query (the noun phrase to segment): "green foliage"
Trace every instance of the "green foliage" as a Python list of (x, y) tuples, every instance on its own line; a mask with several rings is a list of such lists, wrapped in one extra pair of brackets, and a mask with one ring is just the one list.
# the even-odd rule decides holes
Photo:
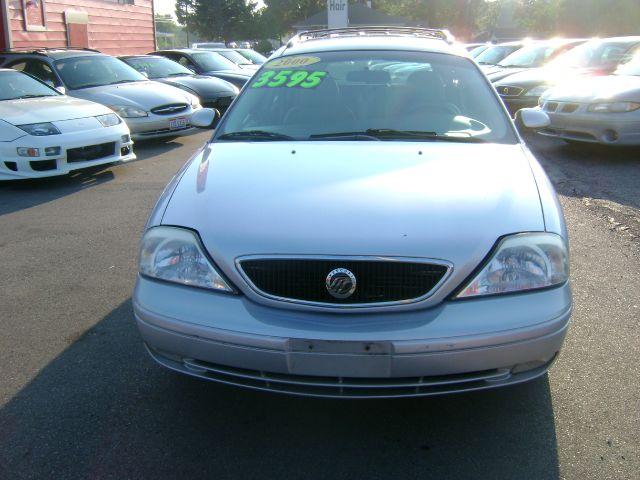
[(203, 38), (214, 39), (222, 39), (226, 41), (236, 38), (244, 38), (252, 33), (254, 28), (254, 15), (255, 5), (252, 1), (240, 0), (176, 0), (176, 15), (179, 23), (199, 33)]

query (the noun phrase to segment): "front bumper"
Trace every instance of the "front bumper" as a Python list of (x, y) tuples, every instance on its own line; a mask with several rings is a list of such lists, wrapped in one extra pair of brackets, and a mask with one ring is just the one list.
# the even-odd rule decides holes
[(572, 141), (610, 145), (631, 146), (640, 145), (640, 112), (622, 113), (592, 113), (586, 111), (588, 105), (581, 105), (574, 113), (554, 113), (547, 111), (551, 121), (550, 126), (538, 132), (542, 135)]
[[(131, 135), (134, 140), (147, 140), (181, 136), (186, 135), (196, 130), (190, 124), (190, 120), (192, 116), (198, 109), (194, 109), (190, 107), (186, 110), (175, 115), (157, 115), (150, 112), (147, 117), (133, 118), (125, 118), (126, 123), (131, 131)], [(172, 129), (172, 122), (179, 119), (186, 119), (186, 126)]]
[(569, 286), (533, 293), (445, 303), (431, 309), (383, 314), (333, 314), (283, 310), (256, 304), (244, 297), (212, 293), (192, 288), (171, 285), (139, 277), (134, 294), (134, 309), (137, 325), (150, 353), (160, 364), (183, 373), (224, 383), (262, 390), (310, 396), (352, 398), (373, 398), (419, 396), (484, 389), (525, 382), (545, 373), (562, 347), (571, 314), (571, 294)]
[[(121, 124), (110, 127), (40, 137), (28, 135), (22, 137), (12, 142), (0, 143), (0, 180), (10, 180), (47, 177), (64, 175), (76, 170), (110, 163), (131, 161), (137, 158), (133, 152), (133, 144), (126, 124)], [(67, 152), (72, 149), (105, 144), (114, 142), (113, 155), (104, 156), (100, 158), (84, 161), (69, 161)], [(19, 147), (38, 148), (41, 154), (39, 157), (21, 157), (16, 154)], [(44, 150), (48, 147), (60, 147), (60, 155), (44, 156)]]

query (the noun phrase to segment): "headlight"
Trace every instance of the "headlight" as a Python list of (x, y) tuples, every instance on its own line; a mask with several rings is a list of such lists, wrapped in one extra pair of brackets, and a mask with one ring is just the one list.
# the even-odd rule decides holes
[(124, 118), (139, 118), (148, 116), (148, 112), (142, 109), (136, 107), (130, 106), (110, 105), (109, 107), (121, 117)]
[(18, 125), (17, 127), (29, 134), (35, 136), (42, 136), (57, 135), (61, 133), (56, 126), (51, 123), (46, 123), (40, 123), (32, 124)]
[(529, 90), (524, 93), (524, 96), (534, 97), (538, 97), (542, 95), (545, 91), (547, 91), (550, 87), (546, 85), (540, 85)]
[(142, 239), (139, 260), (139, 271), (143, 275), (170, 282), (225, 292), (230, 292), (234, 291), (215, 269), (205, 253), (197, 234), (190, 230), (174, 227), (155, 227), (148, 230)]
[(508, 236), (501, 240), (491, 257), (471, 282), (467, 284), (457, 298), (465, 298), (532, 290), (558, 285), (567, 281), (569, 273), (568, 256), (567, 248), (563, 239), (556, 234), (544, 233), (526, 233)]
[(111, 114), (107, 114), (98, 116), (96, 118), (102, 125), (104, 127), (109, 127), (117, 125), (121, 123), (121, 119), (116, 114), (112, 113)]
[(599, 103), (593, 104), (588, 107), (588, 112), (601, 113), (622, 113), (631, 112), (640, 109), (640, 103), (632, 102), (613, 102), (611, 103)]

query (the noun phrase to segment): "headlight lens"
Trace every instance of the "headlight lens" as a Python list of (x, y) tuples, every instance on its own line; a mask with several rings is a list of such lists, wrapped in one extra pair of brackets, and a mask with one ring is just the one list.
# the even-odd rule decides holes
[(457, 298), (465, 298), (532, 290), (558, 285), (567, 281), (569, 274), (568, 253), (564, 240), (556, 234), (544, 233), (525, 233), (506, 237), (500, 242), (493, 255), (471, 282), (458, 294)]
[(632, 102), (612, 102), (610, 103), (599, 103), (593, 104), (589, 106), (588, 111), (596, 113), (622, 113), (631, 112), (640, 109), (640, 103)]
[(205, 253), (197, 234), (190, 230), (174, 227), (155, 227), (148, 230), (142, 239), (139, 260), (139, 270), (141, 274), (158, 279), (185, 285), (193, 286), (230, 293), (234, 291), (214, 268)]
[(61, 133), (56, 126), (51, 123), (46, 123), (40, 123), (32, 124), (18, 125), (17, 127), (29, 134), (35, 136), (42, 136), (57, 135)]
[(136, 107), (130, 106), (114, 105), (108, 106), (121, 117), (124, 118), (139, 118), (148, 116), (148, 112), (142, 109)]
[(529, 90), (524, 93), (524, 96), (534, 97), (538, 97), (542, 95), (545, 91), (547, 91), (550, 87), (546, 85), (540, 85)]
[(112, 114), (108, 114), (97, 116), (96, 118), (102, 125), (104, 127), (109, 127), (117, 125), (121, 123), (121, 119), (114, 113), (110, 113)]

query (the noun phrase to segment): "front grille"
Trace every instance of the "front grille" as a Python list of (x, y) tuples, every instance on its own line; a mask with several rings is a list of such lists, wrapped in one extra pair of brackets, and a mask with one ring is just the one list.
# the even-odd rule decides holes
[(67, 163), (82, 162), (96, 160), (112, 156), (115, 154), (115, 142), (101, 144), (75, 148), (67, 150)]
[(178, 103), (174, 104), (165, 105), (153, 108), (151, 112), (158, 115), (170, 115), (182, 112), (188, 109), (188, 104)]
[(499, 86), (497, 87), (496, 87), (499, 94), (500, 95), (506, 97), (515, 97), (521, 95), (524, 90), (524, 89), (519, 87), (505, 86)]
[[(446, 266), (433, 264), (395, 261), (379, 261), (324, 259), (260, 259), (240, 261), (241, 269), (257, 289), (268, 296), (295, 301), (342, 305), (384, 303), (411, 300), (426, 296), (440, 282), (448, 270)], [(356, 288), (351, 297), (340, 299), (329, 294), (326, 285), (326, 280), (329, 273), (338, 268), (350, 270), (356, 278)]]
[(215, 100), (206, 102), (203, 103), (203, 107), (210, 108), (214, 108), (218, 109), (223, 114), (229, 107), (233, 100), (234, 100), (235, 96), (229, 96), (227, 97), (221, 97)]
[[(448, 375), (396, 378), (369, 378), (323, 377), (285, 374), (237, 368), (191, 359), (184, 359), (181, 363), (175, 362), (175, 366), (186, 373), (222, 383), (259, 390), (305, 396), (329, 398), (379, 398), (410, 397), (460, 392), (486, 388), (511, 379), (511, 372), (507, 369), (495, 369)], [(149, 352), (161, 363), (165, 364), (174, 362), (161, 356), (160, 352), (153, 351)]]
[(32, 170), (37, 171), (48, 171), (57, 169), (57, 164), (56, 160), (41, 160), (39, 161), (30, 161), (30, 166)]
[(547, 102), (544, 106), (544, 110), (548, 112), (554, 112), (556, 111), (558, 107), (558, 103), (556, 102)]

